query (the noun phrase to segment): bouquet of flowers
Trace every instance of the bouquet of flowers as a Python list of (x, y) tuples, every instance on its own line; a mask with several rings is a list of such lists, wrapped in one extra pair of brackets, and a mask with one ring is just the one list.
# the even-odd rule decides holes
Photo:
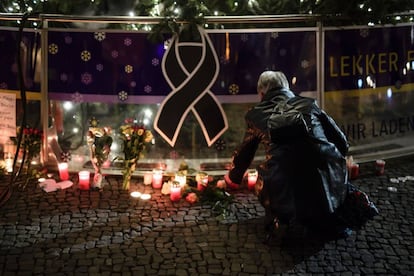
[(111, 150), (110, 150), (113, 140), (110, 135), (112, 130), (108, 127), (103, 127), (101, 128), (97, 127), (98, 123), (96, 119), (92, 119), (90, 124), (89, 131), (87, 137), (87, 142), (90, 148), (91, 161), (95, 171), (92, 187), (97, 188), (102, 188), (102, 175), (101, 170), (103, 165), (108, 159)]
[(23, 130), (19, 128), (17, 130), (17, 137), (12, 137), (15, 144), (17, 144), (17, 138), (20, 134), (20, 131), (23, 131), (21, 143), (22, 147), (21, 151), (22, 155), (22, 159), (24, 163), (20, 169), (22, 169), (24, 164), (26, 167), (26, 172), (28, 175), (31, 174), (31, 165), (34, 158), (39, 156), (41, 149), (42, 142), (43, 138), (43, 131), (36, 128), (28, 127), (24, 127)]
[(16, 175), (20, 175), (24, 168), (26, 169), (26, 180), (22, 187), (24, 188), (30, 181), (38, 176), (38, 172), (37, 169), (33, 169), (31, 167), (33, 159), (39, 156), (41, 149), (43, 137), (43, 131), (36, 128), (30, 127), (24, 127), (22, 128), (17, 128), (17, 133), (16, 137), (10, 137), (14, 144), (17, 145), (18, 143), (18, 138), (21, 134), (21, 147), (19, 150), (21, 157), (22, 162), (20, 167)]
[(125, 124), (120, 127), (120, 136), (122, 140), (123, 144), (124, 161), (123, 180), (123, 189), (128, 190), (130, 185), (130, 180), (132, 175), (135, 170), (138, 160), (142, 157), (145, 150), (147, 144), (151, 142), (153, 138), (152, 132), (143, 126), (136, 123), (136, 120), (130, 118), (125, 120)]
[(43, 131), (40, 130), (36, 128), (32, 128), (28, 127), (30, 128), (24, 128), (23, 131), (23, 148), (27, 156), (27, 161), (29, 165), (33, 159), (34, 158), (38, 156), (41, 150), (41, 146), (43, 137)]

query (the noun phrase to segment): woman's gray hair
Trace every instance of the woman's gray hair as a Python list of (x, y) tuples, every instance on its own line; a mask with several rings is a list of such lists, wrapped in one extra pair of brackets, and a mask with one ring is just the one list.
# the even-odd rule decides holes
[(261, 91), (264, 95), (268, 91), (275, 88), (285, 88), (289, 89), (289, 84), (287, 79), (284, 73), (280, 71), (264, 71), (260, 76), (258, 80), (257, 87), (257, 89)]

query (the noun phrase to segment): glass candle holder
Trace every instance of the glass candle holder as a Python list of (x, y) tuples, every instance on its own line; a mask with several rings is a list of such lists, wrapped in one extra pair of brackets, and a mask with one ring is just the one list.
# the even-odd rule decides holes
[(256, 169), (250, 169), (252, 170), (248, 170), (247, 179), (248, 184), (248, 188), (249, 190), (253, 190), (257, 181), (258, 175), (258, 173)]
[(63, 163), (59, 163), (58, 166), (59, 172), (59, 176), (62, 181), (70, 179), (69, 178), (68, 163), (64, 162)]
[(181, 186), (179, 182), (177, 181), (173, 181), (170, 188), (170, 197), (171, 201), (176, 202), (174, 201), (179, 201), (181, 198)]
[(357, 178), (358, 178), (359, 174), (359, 164), (356, 163), (352, 163), (351, 165), (350, 174), (349, 178), (352, 180), (353, 180)]
[(175, 176), (174, 180), (178, 182), (181, 187), (184, 187), (185, 186), (187, 182), (186, 175), (182, 173), (176, 173)]
[(376, 172), (377, 175), (383, 175), (385, 171), (385, 163), (387, 163), (383, 160), (376, 160), (375, 164)]
[(153, 175), (152, 172), (144, 172), (143, 181), (144, 185), (150, 185), (152, 183), (152, 179)]
[(208, 183), (208, 181), (209, 177), (207, 173), (203, 172), (200, 172), (196, 174), (197, 189), (200, 191), (202, 191), (207, 187)]
[(158, 189), (162, 188), (163, 180), (163, 171), (158, 169), (154, 170), (153, 169), (152, 180), (152, 186), (153, 188)]
[(79, 179), (79, 188), (82, 190), (89, 190), (90, 188), (90, 172), (88, 171), (81, 171), (78, 173)]

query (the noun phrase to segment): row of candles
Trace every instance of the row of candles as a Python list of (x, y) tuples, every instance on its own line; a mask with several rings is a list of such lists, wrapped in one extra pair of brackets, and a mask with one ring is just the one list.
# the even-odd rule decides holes
[[(170, 197), (171, 201), (179, 201), (182, 196), (182, 191), (187, 183), (187, 175), (179, 172), (174, 175), (173, 181), (169, 182), (170, 188)], [(143, 185), (151, 185), (155, 189), (162, 189), (164, 182), (163, 183), (164, 175), (164, 171), (160, 169), (155, 169), (151, 171), (144, 172), (143, 179)], [(84, 190), (90, 190), (90, 172), (85, 170), (78, 172), (79, 184), (79, 189)], [(208, 184), (209, 180), (209, 175), (204, 172), (200, 172), (196, 174), (197, 189), (202, 192)], [(247, 182), (249, 190), (253, 190), (256, 183), (258, 175), (257, 170), (248, 170), (247, 175)], [(59, 174), (59, 178), (63, 181), (69, 179), (68, 163), (58, 163)], [(136, 192), (132, 192), (130, 196), (137, 197), (141, 197), (142, 199), (142, 194)]]
[[(359, 164), (355, 162), (354, 162), (352, 156), (347, 158), (347, 162), (348, 176), (350, 180), (354, 180), (358, 178), (359, 174)], [(380, 176), (384, 174), (385, 172), (385, 160), (379, 159), (375, 161), (375, 169), (376, 175)]]

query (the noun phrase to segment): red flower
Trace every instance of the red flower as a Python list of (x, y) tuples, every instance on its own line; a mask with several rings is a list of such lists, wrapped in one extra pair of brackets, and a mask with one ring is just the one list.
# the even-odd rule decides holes
[(198, 201), (198, 197), (196, 193), (192, 192), (190, 193), (186, 196), (186, 201), (192, 204)]

